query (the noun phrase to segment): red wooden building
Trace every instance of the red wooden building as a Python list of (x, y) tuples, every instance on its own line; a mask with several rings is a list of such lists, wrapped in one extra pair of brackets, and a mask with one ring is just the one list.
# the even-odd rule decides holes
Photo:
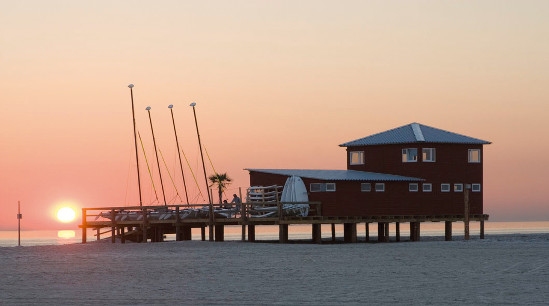
[(247, 169), (250, 173), (250, 186), (283, 185), (288, 177), (294, 175), (301, 177), (307, 186), (310, 201), (320, 201), (322, 205), (321, 216), (353, 216), (402, 215), (456, 215), (463, 214), (464, 188), (470, 188), (470, 214), (483, 214), (483, 146), (490, 142), (415, 123), (411, 124), (341, 144), (346, 150), (347, 170), (258, 169)]

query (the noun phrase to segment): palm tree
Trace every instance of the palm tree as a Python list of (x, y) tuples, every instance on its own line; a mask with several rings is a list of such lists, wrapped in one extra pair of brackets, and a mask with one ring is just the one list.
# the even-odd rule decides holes
[(219, 204), (222, 204), (222, 197), (223, 191), (227, 185), (229, 185), (232, 180), (232, 179), (228, 177), (227, 173), (223, 173), (221, 174), (215, 174), (208, 177), (209, 181), (210, 179), (211, 185), (208, 187), (214, 187), (212, 186), (217, 185), (219, 198)]

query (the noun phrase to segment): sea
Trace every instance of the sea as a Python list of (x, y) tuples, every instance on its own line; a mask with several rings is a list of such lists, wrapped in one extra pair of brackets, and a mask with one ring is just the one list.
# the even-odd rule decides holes
[[(73, 230), (45, 230), (21, 231), (20, 246), (59, 245), (81, 243), (82, 229)], [(532, 221), (528, 222), (485, 222), (485, 236), (511, 234), (528, 234), (549, 233), (549, 221)], [(444, 239), (444, 222), (426, 222), (421, 224), (421, 237), (428, 237), (432, 240), (437, 238)], [(263, 241), (278, 241), (278, 226), (256, 226), (256, 240)], [(289, 230), (289, 240), (305, 240), (311, 238), (311, 225), (290, 225)], [(15, 247), (19, 244), (17, 231), (0, 231), (0, 247)], [(225, 241), (237, 241), (241, 239), (241, 226), (225, 226)], [(453, 222), (453, 236), (457, 239), (463, 236), (464, 229), (462, 222)], [(470, 231), (472, 239), (479, 236), (480, 230), (478, 222), (471, 222)], [(331, 225), (322, 225), (322, 239), (331, 239)], [(365, 235), (365, 224), (359, 224), (357, 228), (358, 240), (364, 240)], [(409, 234), (409, 227), (405, 223), (400, 225), (401, 236), (404, 240)], [(370, 237), (375, 240), (377, 236), (377, 224), (369, 224)], [(193, 240), (201, 240), (201, 229), (193, 229), (192, 234)], [(336, 225), (336, 237), (343, 237), (343, 225)], [(87, 234), (88, 241), (97, 240), (95, 231), (89, 230)], [(394, 238), (395, 224), (390, 224), (390, 236)], [(166, 241), (175, 240), (175, 234), (166, 234)], [(109, 239), (110, 233), (99, 237), (103, 240)]]

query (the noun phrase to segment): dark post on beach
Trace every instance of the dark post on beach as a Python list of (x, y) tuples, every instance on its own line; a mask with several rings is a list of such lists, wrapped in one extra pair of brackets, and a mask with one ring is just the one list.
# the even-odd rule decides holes
[(469, 214), (470, 209), (469, 202), (469, 191), (471, 187), (470, 183), (465, 185), (464, 196), (464, 234), (465, 240), (469, 240), (470, 239), (469, 226), (470, 212)]
[(18, 212), (17, 216), (18, 222), (18, 246), (21, 246), (21, 223), (22, 215), (20, 209), (20, 201), (18, 201)]

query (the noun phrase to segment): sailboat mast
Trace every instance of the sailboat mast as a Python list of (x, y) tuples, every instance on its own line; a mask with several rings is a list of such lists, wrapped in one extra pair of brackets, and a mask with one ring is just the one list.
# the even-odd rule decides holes
[(164, 203), (165, 206), (167, 206), (165, 194), (164, 190), (162, 177), (161, 172), (156, 144), (154, 133), (150, 111), (151, 107), (149, 105), (146, 109), (148, 112), (153, 140), (155, 151), (157, 163), (161, 185)]
[(168, 107), (169, 107), (171, 113), (173, 126), (174, 127), (174, 131), (177, 147), (177, 148), (179, 159), (180, 166), (183, 179), (183, 181), (185, 192), (186, 200), (187, 204), (189, 204), (188, 195), (185, 178), (183, 168), (180, 152), (180, 146), (179, 148), (178, 138), (177, 134), (176, 129), (174, 118), (173, 109), (173, 105), (169, 105)]
[[(189, 105), (192, 106), (193, 110), (198, 139), (200, 149), (201, 157), (203, 168), (204, 175), (206, 186), (206, 190), (209, 190), (207, 177), (203, 155), (202, 149), (200, 136), (198, 126), (196, 114), (195, 109), (196, 102), (195, 104), (194, 102)], [(208, 196), (209, 203), (211, 206), (212, 202), (211, 197), (209, 192), (207, 192)]]
[(139, 160), (138, 156), (137, 141), (136, 125), (134, 107), (133, 94), (133, 90), (134, 84), (127, 85), (130, 89), (131, 96), (132, 112), (133, 123), (134, 137), (135, 150), (137, 166), (137, 178), (138, 182), (139, 198), (139, 205), (142, 206), (142, 197), (140, 181)]

